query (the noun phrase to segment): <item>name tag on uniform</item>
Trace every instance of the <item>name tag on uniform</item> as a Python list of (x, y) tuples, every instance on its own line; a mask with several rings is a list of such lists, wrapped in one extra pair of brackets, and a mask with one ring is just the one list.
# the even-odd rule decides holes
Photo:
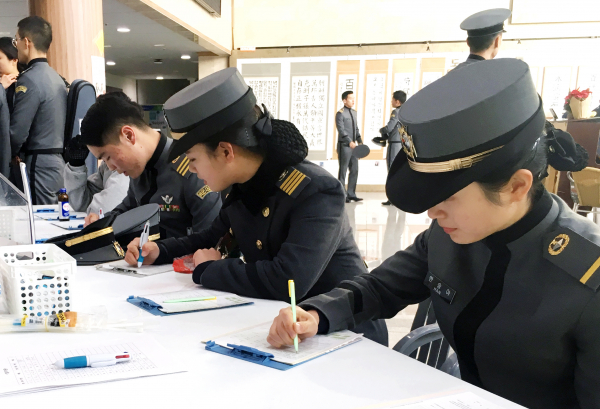
[(447, 303), (451, 304), (455, 296), (456, 291), (454, 290), (445, 283), (430, 272), (429, 271), (424, 282), (425, 285), (430, 288), (430, 290), (436, 293), (442, 297)]

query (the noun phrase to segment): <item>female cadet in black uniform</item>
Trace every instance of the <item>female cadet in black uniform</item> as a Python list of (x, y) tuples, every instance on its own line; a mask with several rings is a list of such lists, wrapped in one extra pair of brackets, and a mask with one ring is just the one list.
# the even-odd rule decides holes
[[(233, 186), (219, 214), (209, 229), (183, 238), (162, 240), (156, 243), (148, 243), (143, 247), (144, 263), (171, 263), (174, 258), (194, 253), (195, 267), (193, 281), (207, 287), (251, 297), (289, 301), (288, 280), (294, 279), (298, 300), (329, 291), (344, 280), (367, 271), (353, 236), (345, 210), (345, 191), (341, 184), (324, 169), (305, 160), (308, 150), (306, 142), (295, 126), (290, 122), (272, 119), (266, 108), (264, 114), (256, 105), (256, 97), (235, 68), (228, 68), (204, 78), (176, 94), (165, 103), (164, 109), (170, 125), (174, 132), (188, 132), (171, 146), (169, 161), (186, 152), (190, 171), (197, 174), (215, 192)], [(363, 324), (355, 329), (378, 342), (387, 345), (387, 330), (382, 320)], [(132, 265), (137, 262), (139, 238), (129, 245), (126, 260)], [(222, 257), (237, 248), (244, 257)]]
[(300, 323), (293, 325), (289, 308), (283, 309), (273, 323), (267, 339), (273, 346), (289, 345), (297, 332), (301, 338), (348, 328), (372, 319), (390, 318), (406, 306), (431, 298), (440, 329), (458, 356), (462, 379), (527, 407), (549, 409), (600, 408), (600, 292), (600, 227), (570, 210), (562, 200), (546, 191), (542, 184), (548, 163), (560, 170), (582, 170), (588, 158), (567, 133), (544, 132), (544, 112), (526, 63), (515, 59), (499, 59), (473, 64), (452, 72), (415, 94), (400, 110), (401, 133), (405, 152), (395, 159), (386, 184), (388, 198), (401, 210), (417, 213), (427, 210), (433, 221), (429, 229), (418, 236), (412, 246), (395, 254), (372, 272), (344, 282), (331, 292), (303, 301), (297, 311)]

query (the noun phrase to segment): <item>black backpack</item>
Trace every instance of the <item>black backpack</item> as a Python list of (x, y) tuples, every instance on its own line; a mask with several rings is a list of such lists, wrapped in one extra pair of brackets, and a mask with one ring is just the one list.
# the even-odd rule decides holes
[[(70, 84), (67, 99), (67, 113), (65, 125), (64, 146), (66, 147), (71, 139), (80, 133), (80, 128), (81, 122), (88, 110), (96, 102), (96, 92), (95, 88), (90, 82), (80, 79), (76, 79)], [(86, 160), (86, 164), (88, 168), (88, 175), (94, 173), (98, 170), (97, 161), (90, 152)]]

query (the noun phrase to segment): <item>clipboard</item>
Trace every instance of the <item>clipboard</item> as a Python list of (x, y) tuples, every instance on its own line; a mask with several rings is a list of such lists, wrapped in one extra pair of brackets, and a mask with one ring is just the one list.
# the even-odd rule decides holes
[[(293, 351), (282, 349), (276, 349), (266, 343), (266, 339), (271, 323), (269, 322), (207, 340), (202, 342), (206, 343), (205, 350), (218, 353), (227, 356), (276, 369), (285, 371), (355, 343), (362, 340), (362, 334), (357, 334), (347, 330), (332, 333), (325, 335), (320, 335), (304, 340), (299, 351), (298, 358), (290, 358), (296, 355)], [(235, 340), (239, 343), (232, 343), (227, 340)], [(238, 341), (244, 342), (245, 346)]]
[[(158, 294), (143, 296), (129, 296), (127, 299), (128, 302), (156, 316), (168, 316), (194, 312), (207, 311), (255, 304), (254, 302), (231, 293), (216, 291), (210, 291), (208, 292), (200, 287), (194, 290), (187, 290)], [(185, 302), (173, 304), (161, 304), (161, 301), (192, 298), (200, 298), (203, 297), (214, 297), (214, 300), (208, 300), (193, 302)]]

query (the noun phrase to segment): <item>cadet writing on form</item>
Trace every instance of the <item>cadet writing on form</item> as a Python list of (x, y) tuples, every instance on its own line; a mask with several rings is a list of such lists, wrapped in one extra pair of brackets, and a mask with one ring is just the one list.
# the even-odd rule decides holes
[[(557, 169), (578, 171), (587, 165), (587, 155), (567, 133), (544, 132), (544, 110), (526, 63), (513, 58), (478, 62), (453, 71), (411, 97), (399, 112), (404, 151), (397, 157), (387, 178), (387, 195), (397, 208), (413, 213), (427, 212), (433, 221), (429, 229), (419, 235), (413, 245), (387, 259), (378, 269), (343, 283), (329, 293), (303, 301), (297, 311), (300, 323), (294, 327), (289, 308), (283, 309), (273, 323), (267, 340), (273, 345), (291, 344), (296, 331), (301, 338), (354, 326), (373, 319), (391, 318), (407, 305), (418, 303), (430, 297), (441, 332), (457, 354), (462, 379), (531, 409), (600, 408), (600, 270), (600, 227), (570, 210), (561, 199), (547, 192), (542, 185), (548, 163)], [(484, 82), (488, 87), (471, 87)]]
[[(186, 153), (190, 161), (190, 171), (206, 181), (209, 187), (218, 191), (233, 186), (219, 215), (209, 229), (180, 239), (170, 239), (143, 245), (144, 264), (172, 263), (174, 258), (194, 253), (195, 270), (192, 279), (206, 287), (251, 297), (289, 301), (288, 280), (294, 279), (298, 300), (329, 291), (344, 279), (350, 279), (362, 272), (366, 273), (366, 268), (354, 239), (345, 210), (345, 192), (340, 183), (325, 170), (305, 159), (308, 153), (307, 143), (292, 122), (272, 119), (265, 107), (264, 113), (256, 105), (256, 98), (236, 68), (228, 68), (201, 79), (170, 98), (164, 106), (169, 125), (176, 132), (188, 132), (180, 139), (172, 144), (170, 159)], [(355, 330), (380, 343), (387, 344), (387, 331), (383, 320), (357, 326)], [(137, 263), (139, 239), (135, 239), (128, 247), (125, 260), (131, 264)]]

